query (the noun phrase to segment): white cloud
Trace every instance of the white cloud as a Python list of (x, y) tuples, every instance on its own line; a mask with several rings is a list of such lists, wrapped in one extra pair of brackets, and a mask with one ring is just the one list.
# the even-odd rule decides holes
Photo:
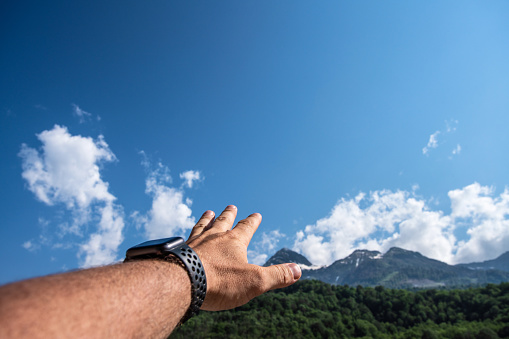
[[(152, 196), (153, 200), (151, 209), (145, 214), (141, 214), (136, 211), (131, 215), (139, 225), (143, 225), (149, 238), (161, 238), (179, 234), (182, 235), (187, 230), (192, 228), (195, 224), (195, 218), (193, 217), (191, 208), (192, 200), (184, 197), (184, 190), (168, 186), (172, 181), (168, 168), (159, 163), (155, 170), (151, 171), (146, 181), (146, 193)], [(142, 164), (146, 169), (150, 168), (150, 163), (144, 152), (140, 152), (143, 157)], [(187, 171), (189, 172), (198, 173), (198, 179), (200, 171)], [(193, 178), (191, 181), (191, 187)]]
[(429, 140), (426, 147), (423, 148), (422, 151), (424, 155), (427, 155), (430, 149), (433, 149), (438, 147), (438, 136), (440, 133), (440, 131), (436, 131), (436, 132), (430, 135)]
[(260, 246), (265, 250), (268, 251), (272, 251), (277, 248), (276, 247), (281, 237), (282, 238), (286, 236), (278, 230), (274, 230), (268, 233), (263, 232), (262, 234), (262, 238)]
[[(450, 134), (453, 134), (457, 130), (457, 126), (460, 121), (452, 119), (444, 122), (446, 126), (445, 129), (435, 131), (434, 133), (430, 135), (427, 145), (422, 149), (422, 153), (428, 156), (431, 150), (438, 148), (439, 144), (439, 139), (438, 141), (439, 135), (441, 140), (440, 144), (448, 143), (448, 136), (450, 139)], [(456, 147), (452, 152), (453, 155), (459, 154), (461, 150), (461, 147), (458, 143)]]
[(180, 178), (185, 180), (184, 185), (185, 185), (189, 188), (192, 188), (194, 181), (198, 181), (202, 180), (202, 177), (200, 172), (198, 171), (188, 170), (190, 171), (186, 171), (180, 174)]
[(27, 241), (22, 244), (22, 247), (29, 251), (33, 252), (39, 248), (39, 246), (30, 240), (31, 241)]
[(458, 143), (457, 146), (452, 150), (452, 154), (455, 155), (456, 155), (460, 154), (461, 150), (461, 147)]
[(470, 237), (468, 240), (460, 243), (456, 256), (456, 261), (461, 262), (475, 261), (479, 258), (486, 259), (492, 259), (509, 249), (509, 192), (507, 188), (498, 197), (494, 197), (494, 188), (483, 186), (477, 183), (475, 183), (460, 190), (454, 190), (449, 192), (449, 198), (451, 199), (452, 215), (456, 220), (461, 221), (462, 227), (467, 227), (467, 232)]
[(250, 244), (250, 250), (248, 250), (248, 261), (253, 264), (259, 265), (263, 265), (267, 261), (269, 253), (274, 251), (281, 238), (285, 238), (287, 236), (278, 230), (274, 230), (268, 233), (263, 232), (261, 235), (262, 240)]
[(66, 204), (68, 208), (78, 207), (83, 208), (88, 207), (94, 200), (103, 201), (112, 201), (116, 198), (108, 192), (108, 184), (102, 181), (99, 170), (99, 163), (104, 161), (109, 162), (116, 159), (101, 135), (95, 142), (91, 137), (74, 136), (70, 135), (66, 128), (55, 125), (53, 129), (45, 131), (37, 135), (43, 145), (41, 154), (36, 150), (23, 144), (19, 154), (23, 161), (23, 170), (22, 177), (27, 181), (29, 188), (36, 196), (40, 200), (49, 205), (60, 202)]
[(446, 132), (448, 133), (455, 132), (459, 123), (459, 121), (454, 119), (452, 119), (448, 121), (445, 121), (446, 125)]
[(252, 264), (259, 265), (261, 266), (262, 265), (267, 261), (268, 257), (268, 255), (263, 253), (259, 253), (253, 250), (248, 250), (248, 262)]
[[(394, 192), (386, 190), (372, 192), (368, 195), (361, 193), (353, 199), (341, 199), (334, 207), (328, 217), (321, 219), (297, 233), (294, 248), (307, 256), (309, 260), (315, 264), (329, 264), (348, 255), (355, 249), (369, 249), (384, 252), (393, 247), (399, 247), (420, 252), (429, 257), (451, 263), (479, 261), (491, 259), (505, 252), (509, 247), (509, 193), (507, 189), (498, 197), (493, 197), (494, 190), (475, 183), (461, 189), (450, 191), (451, 212), (448, 216), (441, 211), (432, 211), (426, 202), (416, 197), (414, 192), (398, 191)], [(463, 227), (467, 227), (468, 239), (459, 241), (453, 233)]]
[(80, 123), (83, 123), (92, 116), (92, 114), (82, 109), (77, 105), (76, 104), (72, 104), (73, 108), (73, 114), (77, 117), (78, 117)]
[(50, 221), (45, 219), (46, 218), (40, 217), (38, 219), (39, 226), (40, 225), (44, 228), (48, 226), (50, 223)]
[(53, 129), (44, 131), (37, 136), (42, 143), (42, 148), (40, 152), (23, 144), (19, 155), (22, 159), (22, 177), (26, 180), (29, 190), (33, 192), (38, 199), (48, 205), (64, 204), (73, 216), (72, 225), (68, 226), (68, 231), (78, 234), (83, 226), (96, 219), (100, 220), (96, 233), (92, 234), (88, 242), (81, 245), (79, 254), (84, 256), (82, 266), (100, 265), (110, 263), (115, 260), (118, 247), (123, 240), (122, 231), (124, 225), (122, 208), (114, 203), (116, 199), (109, 191), (108, 183), (101, 179), (99, 164), (116, 160), (115, 156), (101, 135), (96, 141), (89, 137), (74, 136), (69, 133), (66, 127), (55, 125)]
[(194, 226), (196, 220), (192, 216), (192, 211), (188, 205), (183, 200), (183, 192), (177, 189), (161, 185), (157, 185), (153, 187), (147, 187), (147, 193), (152, 194), (153, 198), (152, 207), (148, 214), (147, 222), (145, 224), (145, 229), (149, 238), (160, 238), (183, 233), (183, 231), (190, 229)]
[(124, 227), (123, 213), (122, 208), (111, 203), (106, 203), (100, 210), (101, 218), (99, 222), (98, 232), (91, 235), (88, 242), (80, 246), (81, 252), (85, 252), (85, 260), (83, 266), (88, 267), (106, 264), (115, 261), (118, 247), (123, 241), (122, 231)]

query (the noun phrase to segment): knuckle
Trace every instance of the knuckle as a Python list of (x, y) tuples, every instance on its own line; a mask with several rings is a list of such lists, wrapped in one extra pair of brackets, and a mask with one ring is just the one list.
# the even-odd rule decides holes
[(238, 223), (238, 225), (244, 225), (248, 227), (252, 227), (253, 225), (253, 224), (250, 220), (246, 219), (242, 219), (244, 220), (240, 220)]
[(226, 238), (230, 241), (237, 240), (237, 237), (231, 230), (227, 230), (223, 233)]
[(285, 286), (290, 284), (293, 280), (293, 275), (289, 267), (285, 265), (278, 265), (276, 266), (278, 274), (277, 276), (278, 284), (279, 285), (283, 285)]
[(247, 246), (244, 244), (243, 239), (240, 235), (235, 232), (230, 231), (232, 230), (227, 230), (225, 233), (225, 235), (228, 239), (229, 240), (231, 245), (230, 246), (237, 249), (237, 251), (243, 251)]
[(228, 221), (228, 218), (226, 216), (222, 215), (221, 215), (217, 217), (216, 220), (217, 221), (223, 222)]

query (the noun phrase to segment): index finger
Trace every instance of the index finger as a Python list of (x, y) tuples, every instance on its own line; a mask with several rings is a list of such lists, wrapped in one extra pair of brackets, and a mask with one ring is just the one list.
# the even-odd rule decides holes
[(256, 213), (249, 215), (246, 219), (240, 220), (231, 232), (235, 232), (236, 236), (247, 246), (248, 246), (253, 236), (261, 222), (262, 218), (261, 213)]

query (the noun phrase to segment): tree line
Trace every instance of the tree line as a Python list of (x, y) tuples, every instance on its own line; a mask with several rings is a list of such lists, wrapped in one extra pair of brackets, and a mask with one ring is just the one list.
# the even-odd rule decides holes
[(217, 312), (202, 312), (173, 333), (169, 338), (345, 338), (359, 337), (372, 338), (490, 338), (509, 338), (509, 283), (489, 284), (483, 287), (450, 290), (442, 289), (431, 289), (415, 291), (377, 287), (356, 287), (332, 285), (315, 280), (304, 280), (284, 289), (269, 292), (254, 299), (247, 304), (233, 310)]

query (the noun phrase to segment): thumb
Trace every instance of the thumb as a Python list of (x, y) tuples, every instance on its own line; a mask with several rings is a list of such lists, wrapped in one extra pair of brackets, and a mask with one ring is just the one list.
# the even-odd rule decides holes
[(294, 263), (285, 263), (287, 264), (271, 265), (273, 266), (264, 267), (265, 280), (266, 290), (269, 290), (286, 287), (294, 283), (299, 280), (302, 274), (300, 267)]

